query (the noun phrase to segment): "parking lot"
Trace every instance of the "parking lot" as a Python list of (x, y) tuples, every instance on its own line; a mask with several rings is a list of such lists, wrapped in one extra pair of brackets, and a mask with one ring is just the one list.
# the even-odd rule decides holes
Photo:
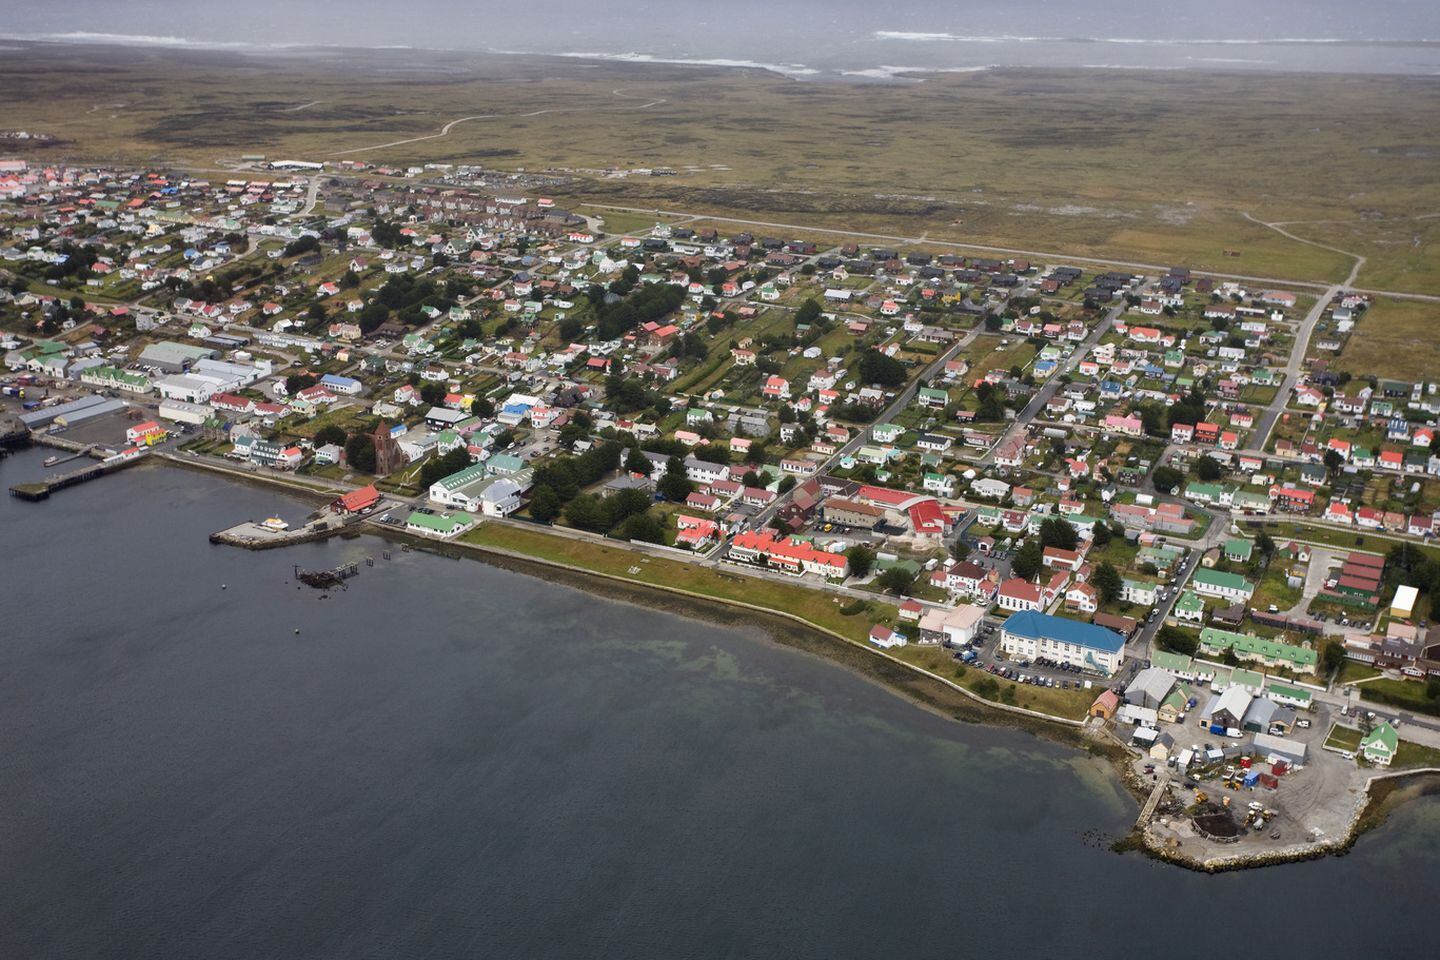
[(1026, 684), (1048, 686), (1063, 689), (1093, 689), (1097, 691), (1112, 684), (1113, 679), (1086, 672), (1076, 667), (1040, 661), (1018, 661), (1007, 659), (999, 647), (1001, 618), (987, 616), (981, 623), (978, 634), (970, 644), (949, 647), (955, 659), (1003, 678)]

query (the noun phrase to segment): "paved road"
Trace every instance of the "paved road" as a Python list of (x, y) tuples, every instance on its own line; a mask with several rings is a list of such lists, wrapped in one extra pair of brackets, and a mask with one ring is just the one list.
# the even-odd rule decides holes
[[(973, 341), (983, 330), (983, 322), (958, 340), (905, 386), (875, 420), (870, 427), (890, 422), (894, 416), (907, 407), (916, 394), (920, 383), (928, 380), (944, 369), (945, 365)], [(821, 463), (818, 473), (823, 474), (828, 472), (844, 457), (854, 453), (869, 440), (870, 428), (862, 429), (831, 456)], [(763, 527), (793, 496), (793, 490), (776, 499), (752, 518), (752, 525), (756, 528)]]
[(1342, 283), (1330, 287), (1321, 295), (1297, 329), (1295, 339), (1284, 372), (1283, 378), (1274, 398), (1263, 410), (1250, 436), (1252, 449), (1245, 451), (1262, 455), (1271, 431), (1288, 404), (1290, 394), (1297, 382), (1311, 336), (1319, 319), (1329, 305), (1346, 287)]
[(985, 454), (976, 462), (981, 465), (988, 465), (993, 462), (997, 450), (1027, 428), (1055, 395), (1062, 386), (1061, 377), (1074, 369), (1111, 327), (1124, 308), (1122, 304), (1113, 307), (1071, 354), (1051, 375), (1042, 387), (1037, 391), (1011, 424)]

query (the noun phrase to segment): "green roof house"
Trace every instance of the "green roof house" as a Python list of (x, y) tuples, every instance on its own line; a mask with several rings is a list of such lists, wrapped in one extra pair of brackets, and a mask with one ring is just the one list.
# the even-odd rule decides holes
[(1360, 741), (1360, 754), (1369, 762), (1379, 766), (1390, 766), (1398, 749), (1398, 734), (1390, 724), (1382, 721)]

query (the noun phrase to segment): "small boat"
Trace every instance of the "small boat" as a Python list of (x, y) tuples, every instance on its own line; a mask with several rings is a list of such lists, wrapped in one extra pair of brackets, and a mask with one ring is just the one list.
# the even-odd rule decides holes
[(58, 455), (52, 455), (44, 460), (42, 464), (45, 467), (51, 467), (59, 463), (62, 458)]

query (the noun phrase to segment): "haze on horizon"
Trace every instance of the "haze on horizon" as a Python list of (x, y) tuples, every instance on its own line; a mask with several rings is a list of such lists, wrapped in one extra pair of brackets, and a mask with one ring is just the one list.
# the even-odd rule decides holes
[(253, 48), (284, 46), (404, 47), (754, 64), (801, 76), (817, 73), (888, 75), (903, 69), (972, 69), (989, 66), (1052, 66), (1306, 70), (1440, 74), (1440, 2), (1385, 0), (1361, 6), (1341, 0), (1217, 0), (1162, 4), (1149, 0), (909, 0), (892, 8), (860, 0), (794, 0), (786, 4), (741, 0), (719, 5), (699, 0), (551, 0), (542, 4), (465, 0), (415, 0), (399, 5), (379, 0), (254, 0), (241, 6), (209, 0), (143, 0), (121, 4), (91, 0), (57, 0), (12, 8), (0, 32), (11, 38)]

